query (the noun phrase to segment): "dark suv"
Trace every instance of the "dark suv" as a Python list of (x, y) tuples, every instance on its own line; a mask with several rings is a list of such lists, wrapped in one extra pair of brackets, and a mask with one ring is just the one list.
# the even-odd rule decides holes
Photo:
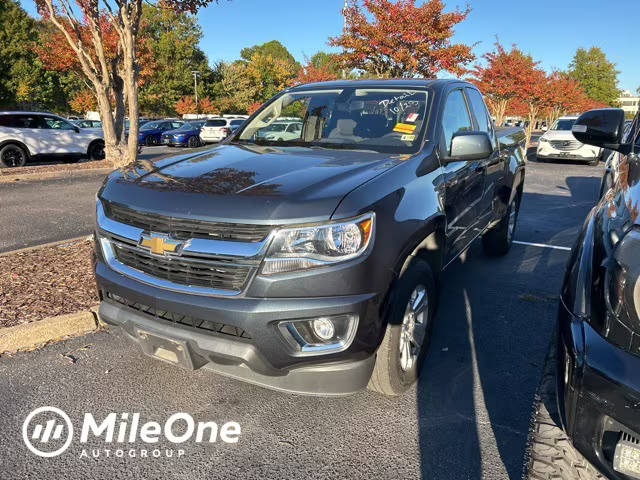
[[(96, 239), (98, 256), (95, 269), (101, 297), (100, 315), (106, 322), (122, 326), (147, 354), (189, 368), (207, 367), (225, 375), (277, 389), (310, 394), (347, 394), (369, 386), (386, 394), (399, 394), (416, 381), (430, 338), (437, 295), (438, 274), (479, 236), (490, 255), (508, 252), (516, 225), (524, 178), (524, 133), (518, 127), (496, 132), (479, 91), (470, 83), (454, 80), (370, 80), (319, 83), (287, 89), (269, 101), (221, 145), (201, 153), (161, 159), (153, 164), (137, 164), (110, 174), (98, 194)], [(260, 133), (283, 117), (299, 119), (302, 126), (297, 138), (267, 139)]]
[[(574, 447), (601, 473), (611, 479), (640, 478), (640, 166), (637, 153), (640, 146), (640, 133), (637, 116), (624, 137), (624, 112), (615, 108), (585, 112), (573, 126), (573, 134), (581, 142), (616, 151), (619, 155), (618, 178), (588, 216), (569, 260), (561, 299), (557, 356), (557, 398), (560, 422)], [(573, 464), (566, 457), (573, 454), (565, 449), (566, 455), (552, 455), (538, 463), (549, 478), (570, 478), (563, 466)], [(563, 441), (549, 437), (541, 452), (553, 452)], [(583, 464), (582, 475), (587, 475), (591, 465)]]

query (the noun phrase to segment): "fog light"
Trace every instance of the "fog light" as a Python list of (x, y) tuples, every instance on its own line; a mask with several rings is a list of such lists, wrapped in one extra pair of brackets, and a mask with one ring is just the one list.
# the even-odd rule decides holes
[(353, 314), (338, 315), (291, 321), (283, 321), (278, 324), (278, 328), (282, 336), (292, 349), (294, 355), (307, 355), (333, 353), (347, 349), (352, 342), (358, 325), (358, 316)]
[(614, 469), (617, 471), (635, 478), (640, 478), (640, 441), (625, 433), (623, 433), (621, 438), (616, 446), (614, 460)]
[(332, 321), (328, 318), (319, 318), (314, 320), (313, 320), (312, 324), (314, 333), (322, 340), (329, 340), (333, 337), (335, 333), (335, 329)]

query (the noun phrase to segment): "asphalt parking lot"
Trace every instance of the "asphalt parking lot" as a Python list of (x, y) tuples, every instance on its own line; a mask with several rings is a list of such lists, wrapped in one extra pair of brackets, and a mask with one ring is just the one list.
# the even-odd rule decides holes
[[(518, 244), (503, 258), (486, 258), (477, 241), (462, 259), (453, 263), (444, 274), (433, 340), (420, 383), (400, 398), (388, 398), (369, 392), (341, 398), (302, 397), (274, 392), (234, 381), (205, 371), (187, 372), (144, 356), (119, 330), (109, 330), (52, 345), (33, 352), (0, 358), (0, 432), (3, 472), (11, 472), (14, 477), (54, 478), (62, 472), (70, 478), (308, 478), (425, 478), (433, 479), (520, 478), (534, 396), (551, 336), (567, 250)], [(112, 412), (139, 412), (144, 419), (162, 422), (174, 412), (188, 412), (197, 421), (238, 422), (243, 430), (238, 444), (184, 442), (182, 457), (163, 458), (117, 457), (81, 458), (82, 449), (105, 449), (105, 443), (91, 440), (84, 446), (76, 442), (58, 458), (38, 458), (28, 451), (21, 438), (22, 423), (30, 411), (45, 404), (62, 408), (78, 426), (87, 411), (99, 419)], [(603, 168), (572, 164), (529, 162), (516, 240), (569, 248), (597, 196)], [(148, 448), (139, 442), (125, 448)], [(157, 444), (159, 448), (177, 448), (168, 444)]]
[[(91, 233), (95, 220), (95, 194), (104, 180), (104, 174), (87, 172), (75, 177), (43, 180), (25, 180), (17, 182), (0, 184), (0, 248), (0, 253), (17, 249), (71, 238)], [(194, 153), (212, 147), (210, 145), (195, 149), (175, 148), (162, 146), (154, 147), (144, 147), (140, 157), (144, 159), (157, 159), (167, 155)], [(34, 164), (46, 165), (53, 162), (39, 162)]]

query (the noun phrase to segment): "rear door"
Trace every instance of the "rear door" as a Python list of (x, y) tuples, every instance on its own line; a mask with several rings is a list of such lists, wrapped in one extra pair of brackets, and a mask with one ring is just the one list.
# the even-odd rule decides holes
[(482, 199), (478, 205), (479, 228), (483, 228), (493, 219), (493, 201), (497, 192), (497, 188), (504, 183), (505, 167), (504, 163), (507, 157), (501, 156), (494, 126), (482, 96), (478, 90), (474, 88), (468, 87), (465, 90), (474, 118), (475, 130), (485, 132), (489, 135), (494, 150), (490, 156), (478, 162), (478, 167), (484, 170), (483, 194)]
[[(484, 161), (465, 161), (451, 162), (443, 165), (444, 191), (444, 204), (447, 221), (447, 262), (460, 254), (475, 237), (479, 231), (478, 210), (483, 195), (484, 177)], [(462, 87), (452, 89), (447, 95), (442, 112), (440, 132), (440, 147), (441, 157), (449, 155), (453, 136), (456, 132), (473, 130), (474, 126), (469, 106)]]
[(43, 122), (43, 126), (50, 142), (47, 153), (82, 153), (87, 150), (84, 148), (84, 139), (80, 138), (76, 131), (76, 127), (69, 122), (59, 117), (45, 115), (42, 116)]

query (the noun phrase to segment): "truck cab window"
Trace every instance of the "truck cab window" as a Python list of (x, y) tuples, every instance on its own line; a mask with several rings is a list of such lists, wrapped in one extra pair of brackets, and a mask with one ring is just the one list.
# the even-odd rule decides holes
[(454, 134), (460, 131), (469, 131), (473, 129), (466, 102), (463, 95), (462, 90), (455, 90), (449, 93), (443, 112), (442, 123), (442, 129), (444, 142), (447, 152), (450, 152), (451, 142)]
[(488, 133), (490, 137), (492, 145), (495, 149), (495, 138), (493, 126), (493, 123), (486, 108), (485, 103), (480, 93), (476, 90), (471, 88), (466, 89), (467, 96), (469, 100), (476, 120), (478, 124), (479, 131)]

